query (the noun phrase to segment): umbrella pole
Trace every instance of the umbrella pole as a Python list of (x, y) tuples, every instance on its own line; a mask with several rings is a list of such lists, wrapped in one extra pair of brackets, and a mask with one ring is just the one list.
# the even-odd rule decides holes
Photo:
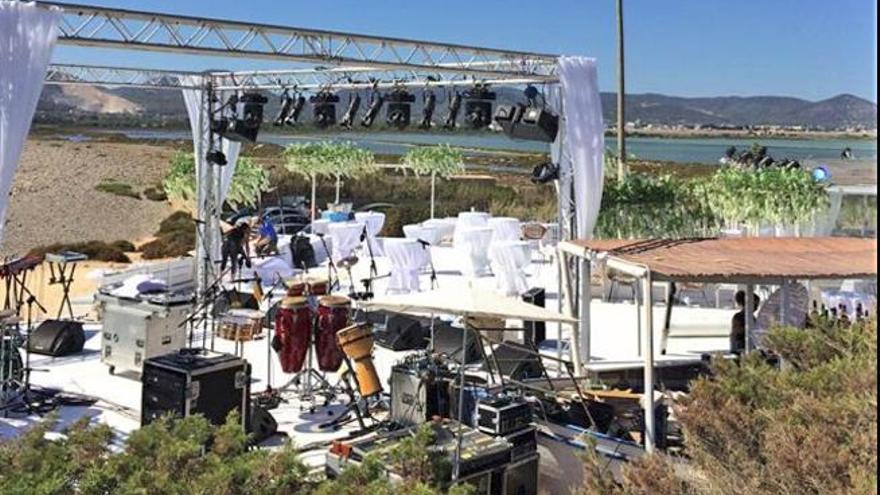
[[(465, 358), (467, 346), (467, 336), (471, 326), (465, 323), (462, 340), (461, 362), (459, 368), (459, 380), (458, 417), (458, 430), (456, 436), (456, 452), (453, 473), (453, 481), (458, 481), (460, 473), (460, 459), (462, 443), (464, 400), (465, 391), (464, 386), (464, 378)], [(469, 320), (466, 314), (463, 319), (466, 323)]]

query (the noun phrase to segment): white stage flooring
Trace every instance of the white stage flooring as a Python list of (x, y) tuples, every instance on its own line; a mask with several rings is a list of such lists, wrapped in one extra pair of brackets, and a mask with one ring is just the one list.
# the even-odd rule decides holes
[[(32, 367), (42, 370), (33, 372), (32, 381), (35, 385), (93, 397), (99, 400), (91, 407), (62, 407), (59, 429), (85, 415), (107, 424), (117, 432), (120, 441), (140, 424), (141, 384), (136, 379), (110, 375), (106, 366), (100, 362), (100, 322), (86, 322), (87, 340), (84, 351), (78, 355), (60, 358), (32, 355)], [(733, 310), (682, 307), (676, 306), (673, 311), (671, 332), (666, 356), (657, 355), (656, 360), (698, 359), (701, 352), (723, 351), (727, 349), (729, 325)], [(607, 303), (594, 299), (592, 310), (592, 352), (594, 359), (610, 362), (640, 362), (636, 308), (633, 303)], [(299, 446), (344, 437), (357, 426), (354, 422), (339, 431), (320, 430), (317, 426), (333, 417), (320, 409), (314, 414), (303, 411), (293, 393), (284, 395), (288, 402), (271, 411), (279, 425), (279, 431), (285, 433)], [(244, 344), (244, 356), (252, 366), (252, 393), (264, 390), (267, 383), (267, 372), (271, 367), (273, 388), (288, 382), (290, 376), (282, 373), (274, 351), (267, 360), (267, 339), (264, 331), (263, 338)], [(447, 247), (433, 247), (432, 251), (439, 287), (446, 288), (472, 283), (478, 287), (493, 291), (495, 280), (491, 276), (468, 281), (457, 270), (453, 250)], [(557, 308), (557, 270), (553, 264), (534, 261), (529, 269), (529, 285), (547, 288), (547, 308)], [(0, 438), (18, 435), (41, 418), (36, 415), (3, 417), (0, 412)], [(405, 355), (377, 347), (374, 353), (377, 370), (387, 393), (391, 366)], [(662, 324), (665, 308), (658, 304), (655, 308), (655, 348), (659, 351)], [(353, 270), (353, 277), (358, 280), (369, 273), (369, 261), (362, 258)], [(325, 448), (305, 454), (305, 461), (316, 466), (322, 464)], [(215, 350), (233, 353), (234, 343), (219, 338), (215, 340)], [(379, 275), (389, 272), (388, 261), (384, 258), (376, 258)], [(387, 278), (375, 282), (374, 292), (378, 295), (384, 292)], [(557, 325), (548, 325), (547, 338), (557, 338)], [(342, 271), (342, 294), (348, 293), (347, 274)], [(422, 289), (430, 288), (429, 274), (421, 275)], [(267, 446), (280, 443), (278, 437), (266, 441)], [(324, 267), (315, 270), (319, 273), (327, 273)]]

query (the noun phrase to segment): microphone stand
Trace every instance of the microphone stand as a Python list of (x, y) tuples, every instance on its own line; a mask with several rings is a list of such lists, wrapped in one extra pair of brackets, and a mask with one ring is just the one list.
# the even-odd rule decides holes
[[(361, 242), (366, 244), (368, 253), (370, 260), (370, 264), (369, 268), (370, 272), (370, 281), (373, 278), (378, 276), (378, 272), (372, 248), (372, 244), (368, 235), (366, 225), (364, 225), (363, 230), (361, 236)], [(365, 292), (370, 293), (372, 292), (371, 281), (369, 286), (365, 285)], [(352, 280), (352, 287), (353, 285), (353, 278)]]
[(432, 290), (439, 287), (439, 285), (437, 282), (437, 278), (436, 271), (434, 266), (432, 257), (430, 255), (429, 246), (430, 248), (430, 243), (421, 239), (416, 239), (422, 246), (423, 250), (428, 251), (428, 256), (430, 271), (430, 281)]
[[(320, 233), (315, 233), (319, 238), (326, 254), (327, 254), (328, 258), (328, 291), (331, 292), (333, 291), (334, 287), (338, 287), (339, 278), (337, 269), (333, 261), (332, 256), (324, 238), (324, 234)], [(336, 274), (336, 280), (334, 283), (333, 277), (334, 271)]]
[[(269, 321), (269, 334), (267, 334), (267, 384), (265, 392), (267, 394), (272, 394), (272, 363), (271, 356), (272, 347), (271, 343), (273, 339), (271, 334), (274, 327), (274, 323)], [(271, 304), (271, 299), (275, 290), (278, 288), (279, 284), (282, 280), (281, 277), (276, 274), (276, 278), (274, 282), (267, 293), (264, 295), (263, 300), (267, 301)], [(266, 315), (268, 316), (271, 307), (270, 305), (267, 309)]]

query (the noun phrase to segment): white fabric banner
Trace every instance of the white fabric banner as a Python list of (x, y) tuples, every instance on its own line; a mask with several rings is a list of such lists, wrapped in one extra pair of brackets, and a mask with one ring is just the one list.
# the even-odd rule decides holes
[[(598, 216), (602, 197), (604, 174), (604, 128), (595, 59), (582, 57), (559, 57), (558, 62), (558, 74), (560, 78), (562, 98), (562, 105), (565, 117), (563, 121), (562, 164), (571, 168), (575, 202), (576, 238), (591, 239)], [(564, 176), (565, 169), (560, 169), (560, 175)]]
[(34, 2), (27, 3), (16, 1), (0, 1), (0, 241), (2, 241), (10, 195), (20, 157), (44, 83), (47, 68), (58, 33), (57, 28), (61, 16), (60, 9), (37, 7)]

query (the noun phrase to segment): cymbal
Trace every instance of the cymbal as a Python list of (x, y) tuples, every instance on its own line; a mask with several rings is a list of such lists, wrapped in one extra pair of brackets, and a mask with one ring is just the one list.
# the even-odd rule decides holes
[(357, 256), (351, 256), (341, 259), (338, 263), (338, 265), (344, 268), (348, 268), (355, 265), (359, 260)]

